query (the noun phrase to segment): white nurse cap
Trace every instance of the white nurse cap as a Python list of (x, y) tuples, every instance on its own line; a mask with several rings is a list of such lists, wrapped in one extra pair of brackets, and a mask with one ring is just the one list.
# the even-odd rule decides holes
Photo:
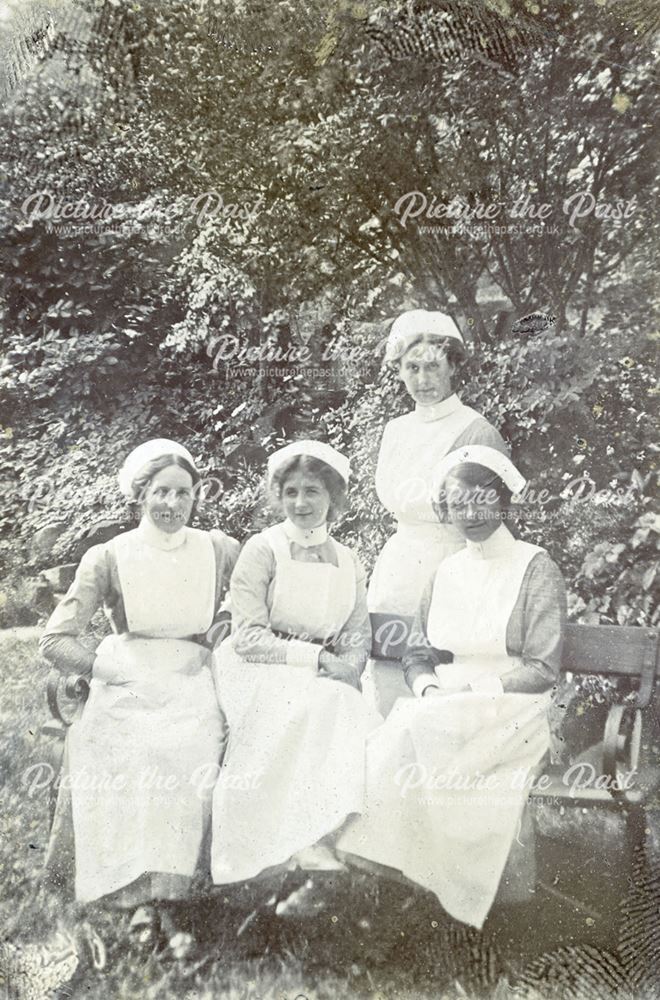
[(451, 338), (457, 340), (461, 345), (465, 344), (463, 338), (453, 319), (446, 314), (438, 311), (429, 311), (421, 309), (404, 312), (393, 323), (386, 345), (385, 359), (388, 363), (400, 359), (414, 340), (423, 335), (430, 335), (441, 338)]
[(346, 484), (348, 484), (350, 473), (350, 461), (338, 451), (327, 443), (311, 439), (294, 442), (281, 448), (269, 457), (267, 471), (269, 484), (277, 470), (294, 458), (300, 456), (306, 456), (318, 459), (331, 467), (339, 474)]
[(132, 489), (133, 483), (140, 472), (147, 464), (163, 456), (174, 454), (186, 459), (192, 467), (196, 469), (194, 460), (188, 449), (174, 441), (167, 439), (152, 439), (140, 445), (130, 452), (123, 464), (118, 476), (119, 487), (123, 495), (128, 498), (132, 498)]
[(496, 473), (513, 494), (521, 493), (526, 484), (526, 480), (508, 457), (501, 452), (491, 447), (482, 445), (469, 445), (453, 451), (446, 455), (440, 462), (435, 471), (433, 478), (431, 495), (433, 500), (437, 498), (449, 473), (458, 466), (469, 463), (482, 465)]

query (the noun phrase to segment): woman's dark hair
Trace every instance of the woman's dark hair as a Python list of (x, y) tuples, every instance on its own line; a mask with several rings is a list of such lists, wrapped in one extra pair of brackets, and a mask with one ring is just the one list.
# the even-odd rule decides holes
[(421, 343), (426, 343), (432, 346), (442, 348), (448, 361), (456, 368), (460, 367), (466, 360), (467, 354), (463, 345), (459, 340), (453, 337), (441, 337), (436, 334), (420, 334), (412, 340), (398, 358), (393, 359), (393, 363), (400, 368), (405, 357), (411, 349)]
[(503, 511), (508, 511), (511, 505), (512, 493), (500, 477), (489, 468), (477, 463), (467, 462), (456, 466), (448, 472), (440, 489), (439, 495), (432, 500), (432, 505), (438, 519), (442, 522), (448, 521), (448, 515), (445, 484), (450, 477), (458, 479), (465, 488), (465, 493), (471, 493), (479, 490), (487, 497), (489, 491), (494, 491), (500, 502)]
[(296, 472), (301, 472), (317, 478), (322, 481), (330, 496), (330, 504), (327, 517), (329, 523), (337, 519), (345, 508), (347, 488), (343, 479), (336, 470), (321, 460), (310, 456), (302, 455), (296, 456), (276, 470), (270, 482), (270, 495), (277, 505), (281, 508), (282, 493), (287, 480)]
[(175, 453), (160, 456), (147, 463), (140, 471), (131, 484), (132, 496), (128, 503), (133, 507), (142, 503), (147, 488), (155, 476), (162, 470), (171, 466), (178, 466), (190, 474), (192, 480), (194, 501), (191, 516), (191, 520), (196, 511), (198, 499), (198, 487), (201, 481), (201, 477), (199, 473), (186, 458)]

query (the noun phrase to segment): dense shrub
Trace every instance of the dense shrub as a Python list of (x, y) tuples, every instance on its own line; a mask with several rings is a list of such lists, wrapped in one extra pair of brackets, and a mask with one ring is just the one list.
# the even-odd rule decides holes
[[(658, 624), (658, 608), (656, 575), (660, 522), (650, 511), (655, 480), (653, 429), (648, 413), (653, 401), (653, 346), (643, 327), (636, 336), (607, 329), (580, 340), (555, 335), (524, 341), (509, 340), (480, 349), (463, 372), (462, 398), (498, 426), (511, 446), (513, 457), (529, 479), (528, 498), (519, 506), (516, 530), (523, 538), (546, 547), (563, 570), (569, 586), (571, 616), (577, 621), (628, 624)], [(409, 408), (409, 402), (393, 374), (384, 370), (373, 385), (363, 384), (357, 371), (344, 407), (332, 416), (335, 440), (351, 452), (355, 474), (351, 515), (343, 522), (347, 537), (357, 545), (369, 566), (391, 530), (391, 519), (377, 501), (373, 481), (378, 444), (384, 422)], [(368, 370), (385, 328), (376, 328), (363, 345), (362, 371)]]
[[(259, 482), (265, 458), (285, 431), (276, 411), (306, 406), (312, 432), (327, 432), (353, 459), (352, 505), (337, 530), (359, 549), (368, 568), (393, 525), (374, 495), (373, 476), (382, 424), (410, 405), (392, 373), (381, 372), (381, 343), (393, 314), (416, 304), (452, 310), (475, 339), (474, 358), (463, 374), (463, 397), (500, 428), (536, 491), (547, 489), (551, 500), (522, 507), (519, 531), (548, 548), (570, 580), (573, 614), (593, 621), (654, 622), (654, 557), (657, 532), (649, 518), (652, 484), (652, 331), (644, 305), (652, 296), (653, 204), (651, 53), (603, 4), (535, 5), (524, 16), (528, 53), (509, 43), (488, 72), (464, 51), (437, 68), (436, 57), (387, 61), (363, 29), (375, 5), (340, 5), (332, 15), (314, 0), (304, 17), (285, 0), (263, 8), (220, 0), (196, 6), (184, 0), (126, 5), (84, 1), (53, 55), (14, 92), (0, 114), (8, 139), (0, 155), (0, 222), (4, 248), (0, 286), (0, 340), (7, 354), (0, 376), (2, 394), (0, 563), (17, 580), (44, 567), (28, 546), (36, 529), (55, 522), (67, 525), (48, 560), (74, 560), (77, 540), (95, 519), (126, 515), (115, 485), (116, 470), (131, 447), (148, 437), (166, 434), (184, 442), (223, 489), (199, 513), (199, 524), (218, 524), (241, 538), (262, 523)], [(445, 208), (454, 197), (471, 212), (494, 199), (510, 207), (527, 191), (549, 200), (559, 225), (532, 236), (495, 232), (486, 237), (403, 223), (394, 206), (403, 194), (427, 187)], [(341, 374), (324, 387), (291, 364), (280, 377), (256, 362), (239, 377), (212, 359), (217, 338), (225, 332), (252, 349), (323, 338), (337, 348)], [(42, 189), (67, 202), (107, 204), (119, 226), (57, 227), (25, 214), (25, 200)], [(559, 318), (557, 330), (529, 338), (502, 336), (487, 296), (516, 311), (550, 308)], [(587, 191), (605, 202), (638, 202), (626, 220), (592, 213), (570, 225), (561, 201)], [(578, 474), (600, 491), (623, 491), (625, 502), (575, 503), (561, 494)], [(502, 38), (518, 6), (488, 4), (488, 24)], [(203, 219), (194, 206), (211, 191), (224, 209)], [(217, 24), (228, 17), (234, 44), (218, 51)]]
[[(577, 341), (559, 337), (516, 342), (510, 340), (481, 350), (463, 374), (462, 397), (503, 430), (534, 494), (520, 508), (517, 529), (522, 536), (547, 548), (565, 572), (571, 593), (571, 613), (577, 620), (638, 624), (658, 623), (656, 567), (659, 525), (651, 510), (654, 476), (650, 422), (646, 418), (652, 374), (650, 342), (640, 333), (634, 343), (627, 333), (627, 353), (620, 356), (619, 341), (610, 332)], [(68, 409), (64, 397), (43, 422), (25, 424), (0, 439), (0, 448), (13, 462), (4, 479), (5, 505), (2, 555), (6, 570), (34, 573), (46, 565), (76, 559), (76, 542), (95, 520), (126, 517), (126, 508), (116, 486), (116, 471), (131, 447), (150, 436), (172, 436), (189, 447), (212, 483), (211, 501), (198, 510), (199, 525), (220, 527), (241, 539), (264, 524), (263, 463), (226, 462), (235, 444), (250, 441), (267, 452), (277, 444), (276, 434), (263, 416), (271, 407), (258, 380), (225, 380), (205, 356), (196, 356), (183, 368), (166, 360), (142, 372), (138, 384), (98, 407), (97, 397)], [(353, 468), (349, 508), (337, 528), (340, 537), (357, 547), (368, 569), (392, 529), (392, 519), (376, 499), (373, 478), (383, 423), (409, 408), (409, 400), (393, 372), (381, 368), (384, 322), (339, 335), (335, 349), (351, 359), (344, 369), (346, 402), (323, 416), (331, 440), (350, 454)], [(54, 522), (67, 524), (48, 559), (30, 559), (29, 541), (37, 529)], [(288, 386), (294, 400), (305, 395)], [(540, 490), (546, 490), (547, 500), (537, 502)]]

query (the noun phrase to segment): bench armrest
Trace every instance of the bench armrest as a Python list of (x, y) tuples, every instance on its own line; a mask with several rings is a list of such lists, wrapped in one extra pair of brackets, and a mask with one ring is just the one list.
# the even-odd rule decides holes
[(639, 760), (641, 740), (642, 716), (641, 710), (633, 706), (617, 704), (611, 706), (606, 720), (603, 741), (603, 774), (609, 778), (612, 795), (618, 797), (619, 779), (623, 772), (630, 774), (636, 770)]
[[(89, 676), (73, 674), (64, 676), (57, 670), (53, 668), (49, 672), (46, 683), (46, 694), (48, 706), (53, 718), (67, 727), (71, 725), (78, 713), (80, 706), (86, 702), (89, 694)], [(73, 712), (68, 712), (61, 707), (60, 700), (61, 695), (76, 703)]]

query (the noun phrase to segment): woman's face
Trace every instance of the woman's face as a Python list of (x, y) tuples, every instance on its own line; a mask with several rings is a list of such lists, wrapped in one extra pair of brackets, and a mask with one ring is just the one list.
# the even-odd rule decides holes
[(326, 522), (331, 500), (329, 492), (321, 479), (302, 471), (296, 471), (286, 478), (282, 486), (281, 499), (285, 516), (301, 529), (310, 529), (318, 526)]
[(458, 528), (464, 538), (474, 542), (482, 542), (491, 536), (501, 523), (502, 503), (494, 484), (486, 485), (469, 485), (461, 477), (459, 472), (448, 476), (444, 485), (449, 521)]
[(158, 472), (145, 489), (142, 504), (142, 512), (157, 529), (169, 534), (174, 533), (187, 524), (192, 512), (193, 504), (193, 481), (189, 472), (176, 465), (171, 465)]
[(430, 406), (442, 401), (452, 394), (452, 377), (456, 367), (448, 360), (444, 346), (423, 341), (409, 348), (400, 361), (400, 376), (413, 400), (421, 406)]

